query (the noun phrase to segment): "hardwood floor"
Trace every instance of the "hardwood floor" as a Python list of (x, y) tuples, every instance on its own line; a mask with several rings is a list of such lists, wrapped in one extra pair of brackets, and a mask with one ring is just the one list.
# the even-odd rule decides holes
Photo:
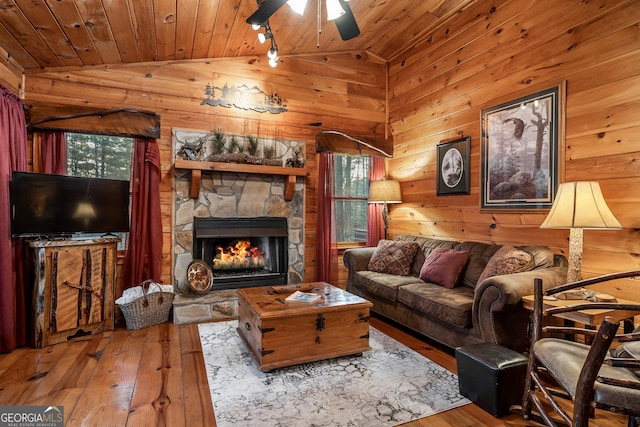
[[(64, 405), (65, 427), (82, 426), (164, 426), (179, 427), (216, 426), (196, 324), (178, 325), (167, 323), (137, 331), (122, 329), (80, 338), (41, 349), (22, 348), (0, 356), (0, 406), (31, 405)], [(472, 404), (405, 424), (402, 427), (478, 426), (534, 426), (538, 424), (524, 421), (517, 413), (497, 419)], [(453, 356), (379, 319), (372, 318), (371, 325), (452, 371), (456, 371), (455, 360)], [(602, 427), (625, 426), (626, 419), (615, 414), (598, 414), (592, 426)]]

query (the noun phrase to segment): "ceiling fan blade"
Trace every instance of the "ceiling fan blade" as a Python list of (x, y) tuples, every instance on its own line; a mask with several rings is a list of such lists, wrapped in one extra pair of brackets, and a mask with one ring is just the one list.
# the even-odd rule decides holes
[(343, 41), (346, 41), (356, 37), (361, 33), (351, 9), (348, 1), (339, 0), (340, 3), (345, 12), (342, 16), (334, 20), (337, 28)]
[(259, 7), (252, 15), (247, 18), (246, 23), (253, 25), (258, 25), (262, 26), (277, 10), (287, 3), (287, 0), (264, 0), (259, 6)]

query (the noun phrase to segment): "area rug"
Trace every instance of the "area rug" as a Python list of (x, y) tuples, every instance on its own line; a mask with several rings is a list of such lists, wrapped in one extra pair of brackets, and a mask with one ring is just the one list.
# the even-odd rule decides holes
[(232, 426), (317, 427), (393, 426), (470, 403), (459, 394), (457, 376), (370, 326), (370, 345), (373, 349), (358, 356), (349, 356), (278, 369), (261, 373), (236, 331), (237, 321), (199, 324), (199, 330), (217, 426), (222, 427)]

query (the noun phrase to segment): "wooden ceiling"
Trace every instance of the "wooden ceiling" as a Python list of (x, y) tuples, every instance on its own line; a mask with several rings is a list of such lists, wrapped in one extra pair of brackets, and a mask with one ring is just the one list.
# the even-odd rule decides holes
[[(269, 48), (269, 42), (262, 45), (257, 41), (257, 33), (244, 21), (258, 8), (256, 0), (0, 0), (0, 47), (29, 74), (44, 68), (128, 64), (143, 62), (222, 58), (227, 57), (253, 57), (266, 54)], [(296, 15), (286, 4), (269, 19), (283, 61), (290, 55), (328, 54), (339, 52), (366, 52), (383, 61), (389, 61), (407, 49), (442, 22), (475, 0), (351, 0), (350, 4), (361, 31), (360, 36), (348, 41), (342, 41), (333, 22), (324, 20), (324, 2), (319, 48), (317, 27), (318, 0), (309, 0), (304, 16)]]

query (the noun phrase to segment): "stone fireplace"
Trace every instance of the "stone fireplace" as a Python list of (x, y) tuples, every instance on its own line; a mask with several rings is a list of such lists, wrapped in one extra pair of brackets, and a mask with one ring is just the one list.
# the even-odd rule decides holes
[[(243, 168), (243, 172), (234, 172), (207, 170), (202, 170), (197, 197), (192, 194), (192, 170), (175, 167), (175, 210), (173, 227), (174, 231), (174, 285), (177, 291), (183, 293), (187, 289), (186, 270), (190, 262), (195, 258), (202, 259), (203, 253), (195, 254), (193, 249), (198, 243), (194, 236), (194, 229), (196, 222), (206, 224), (208, 220), (234, 219), (243, 224), (252, 219), (269, 218), (279, 218), (286, 221), (286, 255), (284, 271), (278, 271), (285, 276), (284, 283), (301, 283), (304, 278), (304, 201), (305, 189), (303, 176), (293, 177), (294, 182), (293, 191), (284, 191), (289, 189), (291, 177), (265, 172), (261, 173), (255, 172), (249, 167)], [(260, 138), (260, 146), (271, 147), (283, 164), (297, 151), (304, 152), (304, 141), (275, 140)], [(178, 159), (178, 153), (185, 142), (202, 138), (203, 132), (174, 129), (174, 157)], [(212, 148), (204, 146), (203, 150), (208, 154)], [(240, 136), (236, 136), (239, 141), (244, 139)], [(244, 236), (224, 236), (230, 238)], [(278, 233), (282, 234), (282, 228)]]

